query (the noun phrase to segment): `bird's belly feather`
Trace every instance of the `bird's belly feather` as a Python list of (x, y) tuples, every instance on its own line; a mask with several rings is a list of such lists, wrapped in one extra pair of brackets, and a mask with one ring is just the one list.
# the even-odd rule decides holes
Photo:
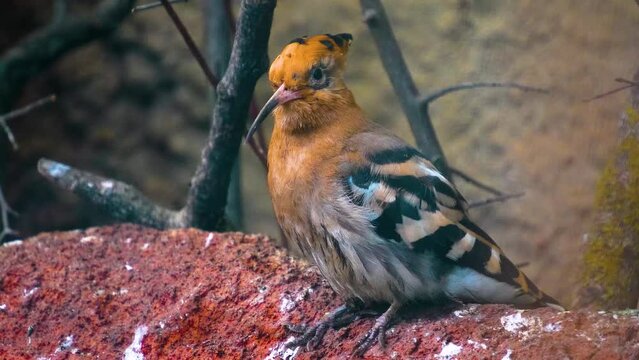
[(304, 201), (295, 201), (295, 207), (285, 210), (276, 208), (277, 217), (289, 241), (299, 247), (306, 258), (317, 266), (324, 277), (335, 291), (345, 298), (358, 298), (366, 303), (402, 301), (434, 301), (444, 297), (441, 283), (445, 273), (449, 272), (449, 264), (428, 253), (415, 253), (404, 244), (386, 240), (379, 237), (368, 224), (365, 214), (361, 214), (355, 209), (344, 209), (351, 205), (340, 203), (339, 198), (319, 205), (308, 200), (311, 196)]

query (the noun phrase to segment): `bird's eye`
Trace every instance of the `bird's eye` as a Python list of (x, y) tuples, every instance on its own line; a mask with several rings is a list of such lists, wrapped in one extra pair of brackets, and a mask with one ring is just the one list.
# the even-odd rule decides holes
[(326, 75), (326, 71), (319, 67), (315, 67), (310, 71), (309, 85), (313, 88), (318, 90), (329, 86), (329, 79)]
[(312, 72), (312, 74), (311, 75), (314, 80), (318, 81), (322, 79), (324, 74), (323, 73), (322, 69), (318, 68), (315, 68)]

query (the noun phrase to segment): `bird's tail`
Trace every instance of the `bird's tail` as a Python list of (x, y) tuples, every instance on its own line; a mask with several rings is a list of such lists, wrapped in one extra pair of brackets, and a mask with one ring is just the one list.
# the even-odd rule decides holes
[[(492, 273), (486, 271), (482, 271), (484, 275), (501, 282), (507, 283), (515, 288), (514, 298), (510, 298), (505, 301), (519, 306), (528, 307), (537, 307), (548, 306), (561, 311), (565, 310), (558, 301), (540, 290), (511, 260), (506, 257), (493, 239), (486, 233), (469, 219), (465, 218), (460, 223), (464, 228), (478, 239), (482, 239), (482, 243), (475, 242), (476, 245), (482, 246), (482, 244), (489, 246), (495, 251), (500, 253), (498, 271)], [(484, 296), (485, 300), (492, 301), (491, 296)], [(498, 296), (495, 300), (506, 300)]]
[(520, 278), (518, 282), (522, 285), (520, 290), (535, 299), (535, 300), (525, 307), (535, 308), (536, 307), (543, 307), (545, 306), (553, 308), (559, 311), (565, 311), (566, 309), (554, 298), (542, 291), (520, 270)]

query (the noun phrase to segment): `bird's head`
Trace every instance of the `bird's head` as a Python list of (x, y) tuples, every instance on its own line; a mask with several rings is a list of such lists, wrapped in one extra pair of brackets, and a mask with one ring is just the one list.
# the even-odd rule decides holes
[(262, 109), (253, 123), (247, 134), (247, 139), (251, 137), (267, 116), (272, 112), (280, 113), (293, 120), (291, 126), (301, 128), (309, 126), (318, 121), (318, 114), (323, 107), (334, 107), (352, 100), (352, 96), (345, 86), (342, 75), (345, 67), (348, 50), (352, 40), (352, 34), (343, 33), (334, 35), (328, 34), (306, 36), (292, 40), (275, 59), (271, 65), (269, 72), (269, 80), (275, 92)]

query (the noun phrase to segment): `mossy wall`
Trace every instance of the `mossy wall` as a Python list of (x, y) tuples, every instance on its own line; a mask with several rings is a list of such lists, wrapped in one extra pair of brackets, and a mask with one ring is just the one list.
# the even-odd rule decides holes
[(638, 306), (639, 296), (639, 137), (636, 130), (639, 123), (639, 112), (631, 107), (626, 112), (621, 125), (626, 131), (615, 156), (604, 170), (597, 187), (596, 204), (601, 216), (595, 226), (594, 235), (587, 247), (584, 257), (585, 262), (584, 281), (587, 288), (594, 289), (594, 296), (588, 301), (605, 308), (633, 308)]

